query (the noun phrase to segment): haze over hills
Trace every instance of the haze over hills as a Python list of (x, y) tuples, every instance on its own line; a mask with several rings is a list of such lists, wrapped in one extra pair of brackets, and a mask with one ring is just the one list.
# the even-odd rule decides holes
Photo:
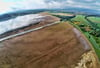
[(67, 8), (64, 8), (64, 11), (67, 12), (71, 12), (81, 14), (94, 15), (98, 15), (99, 14), (100, 16), (100, 12), (97, 10), (84, 8), (80, 8), (71, 7)]
[(21, 16), (29, 14), (33, 14), (46, 11), (57, 12), (70, 12), (75, 14), (79, 14), (92, 15), (98, 15), (99, 17), (100, 13), (98, 10), (91, 9), (81, 8), (74, 8), (76, 7), (72, 8), (74, 7), (68, 7), (70, 8), (57, 9), (35, 9), (25, 10), (21, 10), (7, 13), (3, 14), (0, 15), (0, 21), (4, 21), (10, 19), (18, 17), (16, 16)]

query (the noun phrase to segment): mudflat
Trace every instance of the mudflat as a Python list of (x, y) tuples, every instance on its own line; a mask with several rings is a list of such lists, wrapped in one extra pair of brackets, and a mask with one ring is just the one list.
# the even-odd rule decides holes
[(7, 40), (0, 43), (0, 68), (73, 68), (72, 65), (74, 65), (80, 58), (85, 51), (86, 53), (86, 51), (83, 46), (84, 45), (80, 43), (80, 41), (76, 38), (75, 34), (72, 29), (74, 28), (69, 24), (67, 23), (62, 23), (58, 24), (41, 29), (24, 35), (12, 38), (12, 39)]

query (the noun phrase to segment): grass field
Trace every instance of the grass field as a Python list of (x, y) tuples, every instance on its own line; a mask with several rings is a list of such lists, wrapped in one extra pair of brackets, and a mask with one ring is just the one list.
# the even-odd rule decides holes
[[(100, 37), (96, 37), (88, 33), (90, 32), (81, 30), (81, 27), (78, 25), (83, 24), (84, 24), (85, 27), (87, 27), (91, 25), (92, 24), (86, 20), (84, 15), (76, 15), (76, 17), (70, 20), (74, 21), (73, 22), (72, 26), (73, 25), (74, 26), (82, 32), (84, 33), (82, 34), (85, 34), (88, 39), (92, 44), (99, 59), (100, 59)], [(95, 17), (90, 17), (92, 18), (89, 17), (90, 20), (94, 22), (99, 21), (100, 21), (100, 18), (96, 18), (95, 20)], [(77, 24), (74, 22), (78, 21), (80, 23)], [(100, 23), (97, 23), (98, 26)], [(91, 27), (92, 27), (93, 26), (91, 26)], [(90, 37), (91, 37), (91, 38), (90, 39)]]
[(100, 28), (100, 17), (89, 17), (87, 18), (98, 25), (96, 26), (99, 26)]
[(76, 15), (76, 17), (70, 20), (75, 21), (76, 21), (80, 22), (81, 25), (81, 23), (87, 25), (90, 23), (88, 21), (83, 18), (86, 16), (82, 15)]
[(92, 22), (99, 23), (100, 23), (100, 17), (88, 17), (88, 20), (89, 18)]

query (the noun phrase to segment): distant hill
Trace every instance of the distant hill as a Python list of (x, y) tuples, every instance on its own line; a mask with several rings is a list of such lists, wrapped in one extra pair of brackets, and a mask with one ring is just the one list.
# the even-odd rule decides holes
[(66, 7), (68, 8), (58, 9), (35, 9), (25, 10), (21, 10), (7, 13), (3, 14), (0, 15), (0, 22), (3, 21), (9, 20), (10, 19), (18, 17), (16, 16), (21, 16), (31, 14), (35, 14), (41, 12), (47, 11), (56, 12), (68, 12), (76, 14), (80, 14), (91, 15), (100, 15), (100, 12), (96, 10), (92, 9), (80, 8)]
[[(54, 9), (57, 10), (54, 12), (69, 12), (77, 14), (81, 14), (92, 15), (100, 15), (100, 12), (96, 10), (92, 9), (82, 8), (77, 8), (69, 7), (71, 8), (67, 7), (69, 8), (58, 9)], [(54, 10), (53, 9), (53, 11), (54, 11)]]

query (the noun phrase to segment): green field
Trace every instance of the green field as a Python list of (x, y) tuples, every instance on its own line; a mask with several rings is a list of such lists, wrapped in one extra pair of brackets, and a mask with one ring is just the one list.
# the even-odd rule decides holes
[(88, 17), (88, 19), (95, 23), (100, 27), (100, 17)]
[[(89, 22), (86, 20), (84, 15), (76, 15), (76, 17), (72, 19), (71, 19), (73, 23), (77, 21), (81, 23), (77, 24), (71, 24), (74, 26), (82, 32), (88, 39), (92, 44), (95, 51), (99, 59), (100, 59), (100, 37), (96, 37), (96, 36), (90, 34), (89, 31), (84, 31), (80, 28), (82, 27), (78, 25), (84, 24), (84, 28), (85, 27), (91, 26), (92, 28), (92, 26), (91, 22)], [(95, 21), (100, 21), (100, 18), (96, 19), (89, 18), (89, 19), (94, 22)], [(91, 31), (96, 31), (92, 29), (91, 29)], [(98, 27), (99, 22), (97, 25)], [(93, 18), (95, 18), (94, 16)], [(94, 26), (93, 28), (95, 28)], [(92, 19), (93, 20), (91, 20), (91, 19)]]
[(83, 18), (86, 16), (82, 15), (76, 15), (76, 17), (70, 20), (74, 21), (78, 21), (87, 25), (88, 21)]
[(100, 17), (88, 17), (88, 20), (89, 18), (92, 22), (99, 23), (100, 23)]

